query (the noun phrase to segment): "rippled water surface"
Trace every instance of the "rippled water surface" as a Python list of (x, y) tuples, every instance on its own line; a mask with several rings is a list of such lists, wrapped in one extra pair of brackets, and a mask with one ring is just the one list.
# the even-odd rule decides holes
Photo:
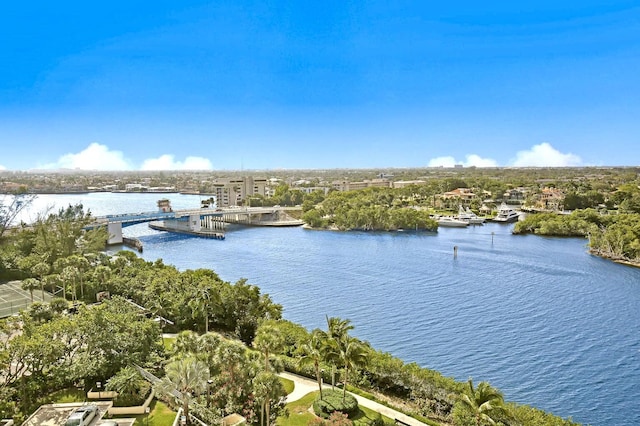
[[(160, 259), (181, 269), (212, 268), (226, 281), (248, 278), (284, 307), (284, 316), (309, 328), (325, 327), (325, 315), (352, 319), (357, 337), (371, 342), (374, 347), (459, 379), (487, 380), (503, 391), (508, 400), (525, 403), (586, 424), (601, 425), (640, 425), (640, 270), (619, 265), (586, 254), (586, 240), (511, 235), (511, 225), (490, 224), (462, 229), (442, 229), (437, 233), (377, 233), (308, 231), (300, 228), (240, 228), (228, 233), (225, 241), (210, 240), (152, 231), (144, 224), (125, 228), (125, 235), (138, 237), (144, 242), (144, 259)], [(95, 215), (154, 210), (158, 194), (86, 194), (74, 196), (39, 196), (37, 206), (83, 202)], [(198, 206), (199, 197), (171, 194), (175, 209)], [(453, 246), (458, 246), (458, 258), (453, 257)]]

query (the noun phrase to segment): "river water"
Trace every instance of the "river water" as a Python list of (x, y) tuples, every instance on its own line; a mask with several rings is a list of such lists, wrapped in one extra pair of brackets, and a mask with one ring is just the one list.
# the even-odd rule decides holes
[[(355, 326), (354, 335), (406, 361), (432, 368), (459, 380), (488, 381), (503, 392), (507, 400), (528, 404), (588, 425), (640, 425), (640, 269), (623, 266), (587, 254), (585, 240), (511, 235), (512, 225), (490, 224), (462, 229), (442, 228), (436, 233), (382, 233), (311, 231), (300, 228), (236, 228), (222, 241), (152, 231), (144, 224), (125, 228), (124, 234), (142, 240), (145, 260), (161, 259), (181, 269), (212, 268), (227, 282), (246, 278), (284, 307), (284, 317), (310, 329), (325, 326), (325, 315), (350, 319)], [(47, 206), (61, 207), (80, 202), (95, 215), (152, 211), (160, 194), (123, 194), (97, 193), (73, 195), (41, 195), (22, 218), (27, 220)], [(165, 194), (176, 209), (198, 207), (200, 196)], [(459, 247), (457, 257), (453, 257), (453, 246)]]

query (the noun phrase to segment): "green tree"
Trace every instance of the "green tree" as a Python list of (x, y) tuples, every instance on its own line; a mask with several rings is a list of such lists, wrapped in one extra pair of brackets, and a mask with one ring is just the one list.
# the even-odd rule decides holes
[(339, 351), (339, 355), (344, 367), (345, 377), (344, 376), (343, 401), (346, 396), (346, 390), (348, 383), (350, 371), (354, 370), (357, 368), (366, 366), (368, 350), (358, 339), (351, 337), (346, 338), (338, 342)]
[(100, 291), (104, 291), (108, 290), (106, 284), (111, 276), (111, 269), (104, 265), (97, 265), (93, 270), (92, 276), (96, 283), (94, 290), (94, 294)]
[[(54, 296), (57, 294), (57, 286), (62, 283), (62, 278), (60, 274), (51, 274), (44, 277), (43, 278), (43, 285), (46, 285)], [(63, 298), (67, 297), (66, 296), (66, 292), (64, 290), (64, 286), (63, 288), (63, 292), (65, 295)]]
[(145, 390), (148, 390), (147, 383), (136, 368), (132, 366), (126, 366), (120, 370), (113, 376), (107, 380), (105, 388), (108, 391), (114, 391), (118, 393), (118, 399), (125, 399), (129, 400), (145, 396), (140, 394)]
[(27, 278), (22, 281), (21, 285), (21, 289), (29, 291), (31, 300), (31, 304), (32, 303), (34, 302), (33, 297), (33, 291), (38, 288), (40, 287), (40, 282), (38, 279), (34, 278)]
[(265, 371), (271, 371), (271, 366), (269, 362), (269, 356), (282, 348), (284, 341), (284, 337), (278, 327), (272, 321), (266, 321), (261, 324), (257, 330), (255, 338), (252, 345), (263, 353), (265, 365)]
[(471, 377), (468, 381), (468, 386), (464, 393), (461, 395), (460, 400), (462, 404), (467, 410), (473, 414), (476, 426), (480, 426), (486, 423), (494, 425), (496, 422), (492, 416), (503, 413), (504, 411), (504, 402), (502, 394), (498, 391), (490, 386), (487, 382), (480, 382), (475, 389)]
[(212, 397), (214, 404), (226, 414), (236, 412), (240, 413), (246, 410), (251, 410), (254, 405), (250, 402), (252, 390), (251, 381), (260, 369), (261, 364), (253, 354), (248, 352), (246, 346), (239, 341), (226, 339), (222, 339), (215, 351), (215, 356), (212, 360)]
[(112, 376), (123, 367), (134, 364), (145, 366), (149, 362), (153, 362), (162, 351), (160, 327), (157, 323), (141, 314), (140, 310), (120, 297), (115, 296), (110, 300), (106, 300), (98, 305), (87, 306), (81, 305), (79, 309), (76, 322), (79, 335), (78, 340), (78, 355), (75, 367), (77, 376), (90, 378), (95, 377), (103, 380)]
[(335, 371), (338, 364), (342, 361), (340, 357), (340, 341), (348, 339), (348, 332), (354, 328), (350, 320), (346, 319), (344, 320), (337, 317), (330, 317), (326, 316), (327, 326), (328, 330), (326, 335), (325, 342), (323, 349), (325, 359), (332, 367), (332, 387), (335, 387)]
[(63, 298), (55, 297), (49, 302), (49, 305), (50, 309), (53, 313), (60, 314), (63, 312), (67, 309), (69, 304), (67, 300)]
[(68, 264), (76, 268), (77, 272), (77, 278), (79, 279), (81, 294), (81, 299), (84, 299), (84, 277), (86, 272), (91, 266), (88, 260), (83, 256), (79, 255), (75, 255), (68, 258)]
[(106, 229), (100, 228), (84, 230), (94, 220), (89, 213), (85, 213), (81, 204), (61, 209), (57, 213), (39, 217), (33, 225), (34, 245), (32, 250), (35, 254), (48, 256), (48, 260), (52, 263), (58, 259), (65, 258), (77, 253), (96, 252), (103, 249), (108, 238)]
[[(166, 376), (155, 385), (158, 392), (167, 396), (172, 395), (181, 401), (184, 414), (187, 420), (187, 424), (190, 424), (189, 406), (193, 398), (207, 391), (207, 382), (209, 378), (209, 369), (205, 363), (193, 357), (188, 357), (171, 361), (165, 368)], [(175, 394), (176, 390), (180, 394)]]
[(193, 279), (197, 280), (192, 286), (192, 293), (188, 305), (193, 310), (194, 319), (204, 318), (205, 328), (205, 333), (209, 333), (209, 320), (213, 312), (220, 305), (220, 298), (219, 291), (215, 286), (215, 282), (220, 280), (216, 276), (214, 277), (208, 274), (205, 274)]
[(44, 294), (45, 276), (49, 273), (51, 268), (49, 264), (45, 262), (38, 262), (32, 269), (33, 273), (37, 276), (41, 287), (41, 296), (43, 302), (44, 300)]
[(184, 330), (177, 335), (172, 347), (174, 355), (180, 355), (184, 356), (189, 355), (196, 355), (200, 350), (200, 339), (197, 333), (193, 331), (189, 330)]
[(277, 402), (286, 395), (284, 388), (277, 375), (269, 371), (262, 371), (253, 380), (253, 393), (257, 403), (260, 405), (260, 422), (261, 426), (265, 426), (265, 417), (266, 419), (266, 425), (271, 425), (275, 418), (272, 418), (272, 403)]
[(77, 298), (76, 281), (78, 277), (79, 273), (78, 269), (73, 266), (65, 266), (60, 275), (63, 281), (62, 286), (63, 284), (63, 297), (67, 298), (66, 297), (66, 292), (67, 284), (71, 282), (72, 295), (72, 299), (74, 302)]
[(302, 365), (312, 364), (314, 368), (319, 389), (320, 400), (323, 400), (321, 370), (320, 365), (324, 358), (323, 346), (324, 346), (327, 335), (319, 329), (314, 329), (310, 335), (307, 341), (300, 346), (299, 351), (300, 356), (299, 363)]
[(281, 306), (272, 302), (271, 298), (267, 295), (261, 294), (260, 289), (256, 286), (247, 283), (247, 279), (242, 279), (230, 286), (223, 286), (221, 294), (221, 306), (222, 314), (221, 321), (226, 329), (235, 333), (245, 344), (250, 345), (255, 335), (259, 322), (264, 319), (280, 319), (282, 310)]

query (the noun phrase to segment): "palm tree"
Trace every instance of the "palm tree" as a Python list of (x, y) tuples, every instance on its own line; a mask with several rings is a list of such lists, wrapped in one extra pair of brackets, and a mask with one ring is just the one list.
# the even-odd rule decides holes
[(229, 376), (230, 382), (235, 386), (239, 370), (245, 359), (246, 347), (241, 342), (233, 340), (221, 340), (219, 346), (217, 347), (215, 356), (216, 364), (224, 368), (224, 370)]
[(65, 299), (58, 297), (53, 297), (49, 303), (49, 307), (52, 312), (59, 314), (63, 312), (64, 312), (64, 310), (68, 309), (68, 301)]
[(265, 362), (265, 370), (270, 371), (269, 355), (281, 349), (284, 343), (284, 337), (279, 328), (268, 322), (262, 324), (258, 329), (252, 345), (264, 354)]
[(325, 344), (323, 350), (325, 356), (325, 360), (331, 364), (332, 368), (332, 389), (335, 385), (335, 375), (337, 363), (341, 361), (340, 358), (339, 342), (347, 338), (348, 332), (354, 328), (349, 319), (343, 320), (337, 317), (331, 317), (326, 316), (328, 330), (325, 336)]
[(76, 294), (76, 279), (78, 275), (78, 269), (73, 266), (65, 266), (62, 272), (61, 276), (65, 282), (63, 284), (63, 294), (66, 299), (66, 291), (67, 281), (71, 281), (73, 285), (72, 286), (73, 290), (72, 299), (75, 301), (77, 297)]
[(40, 282), (38, 279), (34, 278), (27, 278), (22, 281), (21, 286), (22, 290), (28, 290), (30, 293), (31, 303), (33, 303), (34, 302), (33, 297), (33, 291), (39, 287), (40, 287)]
[(50, 289), (50, 292), (53, 294), (54, 298), (57, 292), (57, 285), (61, 282), (61, 278), (60, 274), (51, 274), (44, 277), (43, 276), (43, 280)]
[(464, 406), (474, 413), (473, 414), (476, 420), (476, 426), (479, 426), (483, 423), (489, 423), (493, 425), (497, 423), (490, 415), (504, 411), (503, 404), (504, 402), (502, 394), (497, 390), (493, 388), (486, 382), (480, 382), (474, 390), (473, 382), (471, 378), (468, 379), (468, 388), (461, 396), (461, 400)]
[(192, 297), (188, 304), (194, 315), (200, 315), (204, 316), (205, 322), (205, 333), (209, 333), (209, 318), (211, 313), (211, 309), (215, 304), (219, 303), (219, 296), (213, 287), (212, 280), (208, 279), (205, 279), (196, 285), (193, 296)]
[(222, 343), (222, 337), (216, 333), (211, 332), (200, 336), (197, 341), (198, 352), (196, 356), (208, 364), (210, 371), (213, 375), (213, 369), (215, 366), (216, 352)]
[(102, 265), (98, 265), (93, 271), (93, 278), (98, 282), (99, 286), (97, 289), (98, 291), (102, 291), (106, 290), (105, 285), (106, 281), (108, 281), (111, 275), (111, 270), (109, 267)]
[(138, 393), (146, 381), (135, 367), (131, 366), (126, 366), (120, 370), (117, 374), (111, 377), (106, 383), (105, 389), (108, 391), (114, 391), (118, 393), (118, 397), (133, 396)]
[(328, 329), (328, 334), (329, 338), (337, 339), (338, 340), (343, 338), (347, 335), (349, 331), (354, 329), (354, 327), (349, 319), (341, 319), (337, 317), (330, 317), (326, 316), (327, 323)]
[(284, 390), (278, 376), (268, 371), (262, 371), (253, 379), (253, 392), (257, 401), (260, 401), (261, 409), (260, 422), (261, 426), (265, 425), (264, 419), (266, 416), (266, 422), (267, 426), (271, 424), (271, 401), (276, 400), (284, 395)]
[(320, 395), (320, 399), (323, 400), (322, 387), (322, 380), (320, 367), (320, 363), (324, 358), (323, 348), (326, 337), (326, 333), (318, 329), (314, 329), (311, 333), (307, 342), (300, 346), (299, 350), (301, 354), (299, 362), (302, 365), (313, 363), (319, 388)]
[(367, 361), (368, 352), (366, 348), (358, 339), (352, 337), (348, 337), (341, 341), (339, 346), (340, 354), (340, 358), (344, 366), (345, 374), (343, 392), (343, 401), (346, 397), (346, 390), (348, 383), (349, 371), (366, 365)]
[(196, 332), (189, 330), (184, 330), (177, 335), (172, 347), (174, 355), (181, 355), (185, 356), (190, 355), (196, 355), (199, 351), (199, 337)]
[(79, 255), (73, 255), (69, 260), (70, 265), (76, 268), (77, 272), (77, 276), (80, 280), (81, 298), (84, 299), (84, 279), (83, 281), (85, 271), (89, 269), (91, 265), (89, 261), (83, 256)]
[(50, 265), (44, 262), (40, 262), (33, 266), (32, 270), (34, 274), (38, 277), (40, 283), (41, 289), (41, 298), (44, 303), (44, 287), (45, 281), (44, 277), (50, 272)]
[[(172, 362), (166, 365), (166, 375), (162, 380), (156, 384), (156, 388), (161, 394), (168, 395), (173, 395), (176, 399), (181, 400), (184, 413), (187, 420), (187, 424), (190, 424), (189, 413), (189, 404), (192, 398), (206, 392), (207, 388), (207, 380), (210, 378), (208, 366), (203, 362), (198, 360), (193, 357), (186, 357)], [(179, 391), (179, 396), (174, 392)]]

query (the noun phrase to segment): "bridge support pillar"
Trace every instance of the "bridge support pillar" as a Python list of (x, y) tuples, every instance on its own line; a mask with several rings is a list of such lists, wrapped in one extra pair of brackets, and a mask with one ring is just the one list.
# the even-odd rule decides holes
[(189, 224), (188, 226), (189, 230), (194, 231), (200, 231), (201, 229), (201, 223), (200, 216), (201, 215), (198, 214), (194, 215), (190, 215), (189, 218)]
[(122, 223), (108, 223), (107, 230), (109, 235), (108, 244), (123, 244), (122, 227)]

